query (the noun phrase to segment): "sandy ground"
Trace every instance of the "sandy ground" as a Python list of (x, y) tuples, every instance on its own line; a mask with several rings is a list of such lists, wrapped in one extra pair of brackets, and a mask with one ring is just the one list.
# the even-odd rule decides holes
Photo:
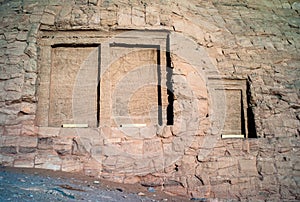
[(131, 201), (129, 202), (140, 201), (146, 202), (151, 201), (190, 201), (190, 199), (176, 196), (171, 196), (164, 193), (158, 188), (152, 188), (144, 187), (138, 184), (133, 185), (129, 185), (109, 182), (109, 181), (100, 180), (80, 174), (74, 174), (56, 171), (52, 171), (40, 169), (16, 168), (4, 167), (0, 167), (0, 201), (40, 201), (44, 202), (63, 201), (89, 201), (93, 202), (122, 201)]

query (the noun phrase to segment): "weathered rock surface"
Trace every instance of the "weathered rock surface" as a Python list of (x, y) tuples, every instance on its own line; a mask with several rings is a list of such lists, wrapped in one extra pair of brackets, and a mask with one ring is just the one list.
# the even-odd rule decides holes
[[(81, 171), (88, 175), (126, 183), (140, 182), (147, 186), (161, 186), (167, 193), (190, 196), (195, 198), (218, 198), (242, 200), (300, 200), (299, 181), (300, 163), (299, 159), (300, 111), (299, 53), (300, 43), (300, 3), (295, 0), (272, 0), (180, 1), (176, 0), (162, 1), (81, 0), (63, 1), (15, 1), (0, 1), (0, 164), (7, 166), (39, 168), (76, 172)], [(137, 67), (150, 65), (170, 66), (172, 70), (163, 70), (161, 94), (162, 120), (157, 120), (159, 107), (155, 101), (159, 98), (156, 83), (152, 86), (130, 86), (130, 76), (142, 75), (139, 80), (146, 80), (142, 70), (133, 71)], [(137, 49), (129, 54), (115, 44), (116, 50), (110, 52), (109, 45), (102, 44), (125, 30), (149, 30), (133, 40), (131, 36), (117, 38), (119, 43), (150, 44), (161, 40), (161, 58), (157, 57), (156, 47), (143, 51)], [(170, 89), (174, 95), (173, 106), (174, 121), (172, 126), (166, 126), (168, 98)], [(62, 124), (74, 122), (74, 113), (82, 120), (89, 120), (89, 128), (61, 128)], [(89, 67), (97, 68), (101, 57), (100, 66), (114, 61), (111, 71), (106, 71), (103, 77), (99, 78), (96, 71), (90, 71)], [(135, 117), (135, 124), (148, 123), (146, 126), (120, 128), (118, 123), (128, 121), (128, 117)], [(247, 134), (251, 139), (221, 139), (220, 135), (229, 130), (229, 134)], [(122, 95), (119, 100), (120, 108), (114, 106), (113, 93), (125, 93), (132, 102), (127, 106)], [(76, 88), (82, 97), (74, 96), (73, 83), (77, 78), (84, 88)], [(128, 89), (113, 91), (120, 81), (126, 81)], [(97, 101), (98, 80), (101, 79), (101, 99)], [(118, 119), (112, 119), (113, 109), (117, 110)], [(158, 81), (157, 74), (149, 71), (149, 75)], [(130, 108), (131, 115), (126, 114), (125, 107)], [(77, 102), (82, 108), (72, 108)], [(55, 54), (59, 47), (63, 54)], [(172, 74), (172, 79), (168, 81), (167, 74)], [(157, 36), (156, 31), (167, 34)], [(150, 29), (156, 37), (151, 38)], [(162, 126), (157, 126), (159, 121), (163, 122)], [(101, 52), (97, 47), (101, 44)], [(69, 88), (62, 90), (68, 84)]]

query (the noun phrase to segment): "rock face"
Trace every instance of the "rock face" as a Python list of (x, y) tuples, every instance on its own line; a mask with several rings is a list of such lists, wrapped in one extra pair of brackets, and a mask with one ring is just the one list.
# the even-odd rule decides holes
[[(300, 200), (299, 181), (300, 170), (299, 153), (300, 110), (299, 53), (300, 4), (294, 0), (272, 0), (180, 1), (174, 0), (149, 2), (116, 0), (30, 1), (0, 1), (0, 161), (3, 166), (31, 167), (84, 173), (88, 175), (126, 183), (140, 183), (146, 186), (160, 186), (169, 193), (199, 198), (218, 198), (244, 200)], [(233, 139), (242, 135), (243, 139)]]

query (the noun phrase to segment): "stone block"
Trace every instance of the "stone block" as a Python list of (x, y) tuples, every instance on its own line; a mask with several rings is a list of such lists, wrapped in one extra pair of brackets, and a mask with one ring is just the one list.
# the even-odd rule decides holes
[(26, 80), (25, 80), (22, 91), (22, 97), (26, 100), (34, 102), (36, 101), (35, 92), (36, 94), (35, 84), (32, 84), (32, 81)]
[(122, 142), (122, 138), (107, 138), (105, 139), (104, 140), (104, 145), (112, 144), (121, 143)]
[(277, 173), (277, 169), (275, 167), (274, 162), (270, 161), (258, 161), (257, 164), (257, 168), (260, 174), (261, 173), (263, 175), (275, 175), (273, 174)]
[(163, 191), (168, 194), (173, 195), (186, 196), (187, 194), (187, 189), (181, 186), (164, 186)]
[(45, 154), (37, 154), (39, 155), (35, 156), (34, 163), (34, 167), (37, 168), (47, 169), (54, 170), (61, 170), (61, 168), (62, 160), (56, 155), (44, 153)]
[(43, 138), (52, 137), (56, 137), (58, 136), (60, 132), (60, 128), (56, 127), (39, 127), (38, 130), (38, 137)]
[(165, 126), (163, 127), (161, 132), (159, 132), (158, 136), (164, 138), (168, 138), (173, 136), (172, 129), (173, 131), (173, 126)]
[(102, 175), (101, 173), (101, 178), (103, 178), (113, 182), (119, 183), (123, 183), (125, 177), (124, 174), (110, 173), (103, 173)]
[(300, 3), (296, 1), (292, 3), (292, 9), (297, 10), (299, 11), (300, 9)]
[(35, 154), (24, 154), (21, 156), (19, 156), (15, 159), (14, 163), (14, 167), (29, 168), (33, 168), (34, 166), (34, 162)]
[(124, 133), (124, 132), (121, 128), (117, 127), (113, 127), (109, 128), (108, 127), (104, 127), (102, 131), (103, 132), (104, 132), (106, 137), (109, 138), (117, 138), (126, 139), (126, 133)]
[(197, 190), (189, 190), (189, 193), (192, 198), (197, 199), (203, 199), (210, 198), (210, 187), (208, 186), (201, 186), (201, 190), (199, 186)]
[(20, 56), (24, 54), (25, 49), (27, 45), (26, 42), (25, 42), (16, 41), (12, 43), (8, 43), (6, 51), (6, 54), (11, 55)]
[(22, 126), (21, 135), (24, 136), (36, 136), (38, 132), (38, 128), (36, 126), (32, 125), (24, 125)]
[[(5, 67), (0, 68), (1, 73), (0, 78), (4, 80), (6, 80), (12, 78), (22, 77), (24, 72), (24, 70), (18, 65), (8, 65)], [(5, 82), (0, 82), (1, 90), (3, 90), (4, 86), (3, 87), (4, 83)]]
[(17, 154), (17, 147), (13, 146), (3, 146), (1, 147), (0, 148), (0, 153), (7, 154)]
[(112, 135), (112, 130), (116, 131), (118, 132), (113, 132), (119, 134), (118, 130), (120, 129), (113, 127), (112, 128), (105, 126), (104, 126), (100, 128), (101, 130), (101, 136), (106, 138), (110, 138)]
[(294, 170), (300, 171), (300, 161), (299, 161), (295, 162), (295, 163), (293, 167)]
[(140, 182), (140, 177), (136, 176), (126, 176), (124, 179), (123, 183), (126, 184), (136, 184)]
[(140, 128), (136, 127), (128, 127), (124, 128), (126, 127), (123, 128), (122, 126), (121, 130), (124, 134), (125, 136), (135, 138), (133, 139), (140, 138)]
[(203, 80), (199, 74), (195, 72), (189, 72), (187, 76), (187, 79), (189, 86), (193, 91), (195, 98), (200, 99), (207, 99), (207, 90), (205, 82)]
[(163, 178), (161, 177), (150, 174), (148, 174), (142, 177), (141, 178), (141, 185), (148, 187), (155, 187), (162, 186), (163, 184)]
[(194, 24), (188, 21), (187, 21), (180, 19), (173, 19), (173, 26), (176, 32), (177, 31), (187, 33), (189, 33), (189, 35), (194, 37), (198, 42), (203, 44), (204, 42), (204, 38), (205, 34), (204, 34), (202, 29)]
[(259, 150), (259, 156), (263, 158), (274, 158), (275, 156), (275, 149), (272, 145), (271, 147), (267, 148), (269, 147), (260, 147)]
[(186, 133), (182, 133), (184, 134), (180, 137), (176, 137), (174, 138), (172, 143), (173, 151), (178, 152), (184, 152), (185, 150), (186, 149), (191, 145), (194, 139), (194, 137), (192, 136), (188, 136), (188, 134)]
[(196, 165), (195, 158), (194, 156), (184, 155), (181, 160), (180, 163), (180, 165), (178, 167), (178, 172), (179, 172), (181, 176), (186, 176), (190, 174), (190, 173), (194, 173)]
[(184, 152), (185, 155), (195, 156), (197, 159), (198, 151), (198, 150), (192, 147), (188, 147), (190, 148), (186, 148)]
[(160, 14), (159, 16), (160, 20), (160, 24), (164, 26), (171, 26), (172, 24), (172, 19), (170, 13), (162, 9), (161, 9), (159, 14)]
[(136, 170), (138, 174), (139, 167), (135, 164), (136, 159), (132, 158), (133, 157), (122, 156), (118, 156), (117, 159), (115, 166), (116, 171), (120, 173), (124, 172), (125, 173), (134, 173), (135, 169)]
[[(153, 159), (152, 158), (148, 158), (144, 157), (145, 158), (134, 160), (133, 158), (132, 162), (134, 162), (133, 166), (129, 165), (127, 165), (127, 172), (131, 174), (137, 173), (135, 174), (138, 175), (143, 175), (156, 171), (155, 166), (153, 163)], [(160, 157), (152, 157), (155, 158), (162, 158)]]
[(246, 176), (258, 176), (258, 172), (256, 166), (256, 159), (240, 159), (239, 161), (238, 159), (239, 166), (239, 170), (241, 174), (241, 175)]
[(122, 7), (118, 12), (118, 25), (122, 27), (123, 26), (130, 26), (132, 22), (131, 21), (131, 8), (126, 7)]
[(101, 10), (100, 13), (101, 22), (100, 22), (102, 26), (112, 26), (116, 24), (117, 24), (117, 14), (115, 8), (109, 8), (105, 10)]
[(38, 149), (35, 147), (19, 147), (19, 151), (18, 149), (19, 153), (27, 154), (28, 153), (33, 153)]
[[(24, 80), (26, 84), (35, 85), (36, 83), (37, 78), (37, 74), (34, 72), (26, 72), (24, 75)], [(35, 105), (37, 104), (35, 103), (34, 103)]]
[[(177, 118), (175, 118), (174, 123), (172, 129), (172, 133), (174, 136), (178, 136), (188, 130), (186, 120), (183, 119), (182, 115), (174, 113), (176, 114), (173, 115)], [(175, 101), (174, 104), (174, 108), (176, 111), (176, 105), (179, 103)]]
[(12, 91), (21, 92), (22, 90), (23, 85), (24, 81), (25, 80), (21, 77), (22, 78), (16, 78), (10, 79), (6, 81), (5, 82), (4, 90), (8, 91)]
[[(91, 155), (90, 154), (91, 148), (92, 146), (90, 140), (91, 139), (86, 138), (82, 138), (76, 137), (72, 139), (68, 138), (65, 138), (66, 141), (64, 145), (63, 143), (62, 146), (65, 146), (67, 149), (71, 147), (72, 151), (71, 152), (72, 155), (85, 156)], [(61, 141), (60, 139), (59, 142)]]
[(156, 127), (154, 126), (149, 126), (147, 127), (142, 127), (140, 130), (140, 136), (143, 138), (151, 138), (155, 136), (156, 136), (156, 132), (154, 131), (156, 131)]
[[(4, 135), (4, 126), (0, 126), (0, 137)], [(1, 138), (0, 140), (0, 146), (2, 143)]]
[[(297, 186), (297, 182), (293, 179), (295, 179), (294, 177), (290, 177), (287, 172), (286, 174), (284, 174), (280, 176), (278, 176), (278, 179), (274, 178), (276, 179), (270, 178), (271, 181), (272, 179), (271, 183), (276, 184), (278, 180), (279, 183), (280, 181), (280, 185), (288, 187), (292, 187)], [(299, 176), (299, 173), (298, 175), (296, 174), (297, 175), (293, 174), (295, 175), (292, 174), (292, 176)]]
[(15, 136), (20, 135), (21, 133), (21, 127), (23, 126), (19, 125), (11, 125), (13, 126), (6, 125), (8, 126), (4, 126), (4, 132), (6, 135)]
[(209, 180), (209, 176), (216, 176), (217, 174), (217, 170), (218, 170), (217, 166), (217, 162), (204, 162), (206, 163), (201, 163), (196, 167), (195, 172), (195, 173), (197, 177), (201, 177), (203, 180), (204, 184), (208, 184)]
[[(164, 170), (166, 170), (166, 171), (172, 168), (173, 167), (167, 167), (173, 165), (174, 165), (174, 164), (182, 155), (182, 153), (176, 152), (171, 152), (173, 153), (164, 154), (164, 156), (162, 157), (164, 161), (164, 164), (163, 165), (165, 166)], [(178, 168), (173, 168), (172, 171), (176, 169)]]
[(34, 103), (22, 102), (21, 106), (21, 110), (20, 108), (21, 112), (22, 112), (26, 114), (35, 114), (36, 110), (36, 104)]
[(12, 167), (13, 166), (14, 158), (14, 157), (7, 155), (6, 155), (2, 153), (1, 155), (0, 153), (0, 165), (3, 166), (8, 166)]
[(65, 172), (79, 172), (83, 171), (83, 162), (77, 157), (64, 157), (66, 158), (62, 158), (62, 161), (61, 170)]
[(29, 43), (26, 47), (24, 51), (23, 52), (29, 56), (29, 57), (34, 58), (37, 56), (37, 48), (36, 44), (33, 43)]
[(45, 150), (49, 149), (53, 149), (53, 138), (51, 137), (39, 137), (38, 139), (38, 143), (37, 148), (40, 149), (47, 149)]
[(143, 151), (144, 155), (150, 155), (150, 156), (158, 154), (163, 152), (162, 147), (162, 143), (160, 139), (150, 139), (148, 140), (144, 140)]
[(85, 174), (86, 175), (95, 177), (99, 177), (101, 173), (102, 168), (102, 164), (101, 164), (98, 162), (92, 159), (86, 159), (83, 165), (83, 171)]
[(21, 98), (22, 94), (21, 92), (12, 91), (8, 91), (10, 92), (7, 92), (5, 99), (5, 101), (9, 101), (18, 100)]
[(173, 143), (163, 143), (163, 152), (168, 155), (168, 154), (172, 154), (173, 153), (172, 144)]
[(45, 25), (54, 25), (55, 17), (55, 15), (48, 13), (44, 13), (43, 17), (42, 15), (41, 23)]
[(2, 135), (4, 136), (0, 136), (0, 140), (1, 146), (17, 146), (18, 144), (18, 137), (20, 136), (10, 135)]
[[(0, 92), (0, 97), (1, 95), (0, 99), (1, 103), (3, 101), (5, 101), (5, 96), (7, 95), (6, 91), (3, 90), (3, 88), (1, 88), (1, 83), (2, 84), (4, 84), (4, 82), (0, 82), (0, 87), (1, 91)], [(2, 126), (5, 122), (5, 117), (8, 115), (4, 113), (0, 113), (0, 123)], [(3, 86), (5, 85), (2, 85)]]
[(20, 147), (30, 147), (35, 148), (37, 147), (38, 139), (36, 136), (19, 136), (18, 139), (18, 143)]
[(144, 144), (143, 140), (126, 140), (128, 141), (124, 141), (119, 145), (121, 145), (121, 149), (124, 153), (132, 155), (143, 155), (143, 148)]
[(132, 9), (132, 24), (135, 26), (144, 26), (145, 24), (145, 13), (144, 8), (134, 7)]
[(227, 183), (229, 186), (230, 182), (230, 178), (218, 176), (213, 176), (211, 177), (210, 178), (210, 185), (214, 186), (218, 186), (221, 187), (225, 185), (226, 187)]
[(64, 5), (61, 10), (58, 16), (59, 17), (58, 20), (61, 21), (63, 19), (70, 19), (71, 14), (72, 10), (72, 5), (68, 4), (66, 5)]
[(264, 176), (263, 181), (260, 182), (260, 186), (264, 188), (264, 190), (270, 193), (278, 193), (279, 189), (278, 183), (279, 184), (276, 178), (276, 176), (268, 175), (270, 176)]
[(88, 21), (88, 17), (84, 12), (84, 11), (79, 8), (74, 8), (74, 6), (72, 10), (70, 22), (72, 26), (80, 26), (87, 25)]
[(236, 36), (236, 40), (238, 45), (244, 48), (254, 47), (253, 46), (253, 45), (251, 41), (248, 37), (240, 36)]
[(24, 61), (24, 67), (23, 67), (26, 72), (37, 72), (37, 62), (36, 60), (31, 58), (31, 59)]
[[(295, 200), (295, 196), (298, 194), (295, 195), (290, 192), (292, 192), (290, 187), (282, 186), (280, 186), (280, 195), (281, 197), (286, 199), (287, 200)], [(295, 186), (294, 190), (298, 189), (296, 187)]]
[(234, 185), (235, 185), (239, 186), (241, 184), (245, 184), (250, 183), (251, 179), (250, 181), (250, 177), (232, 177), (231, 180), (231, 184)]
[(229, 157), (228, 158), (224, 157), (225, 158), (218, 159), (218, 175), (223, 176), (237, 176), (239, 172), (238, 167), (238, 163), (236, 159)]
[(28, 32), (24, 31), (20, 31), (22, 32), (19, 32), (16, 38), (18, 41), (26, 41), (27, 39)]
[(81, 137), (78, 135), (77, 130), (77, 128), (60, 128), (59, 133), (59, 135), (57, 136), (68, 138), (70, 138), (79, 137), (77, 136)]
[(110, 171), (114, 169), (116, 165), (118, 158), (117, 156), (108, 156), (102, 161), (103, 163), (103, 167), (106, 171)]
[(187, 186), (189, 190), (192, 190), (196, 188), (196, 187), (200, 187), (204, 185), (203, 181), (199, 178), (195, 176), (189, 176), (191, 177), (187, 177)]
[(104, 145), (102, 149), (102, 151), (103, 155), (107, 156), (111, 156), (120, 155), (124, 152), (121, 150), (121, 146), (119, 145)]
[(89, 23), (93, 25), (98, 25), (96, 26), (100, 25), (100, 19), (101, 21), (100, 14), (98, 13), (94, 13), (96, 14), (93, 14), (89, 22)]
[[(152, 162), (154, 166), (154, 167), (153, 171), (158, 172), (159, 172), (163, 171), (166, 165), (167, 164), (163, 164), (165, 163), (165, 159), (162, 153), (158, 153), (156, 156), (152, 157)], [(143, 158), (148, 158), (147, 156)], [(140, 160), (143, 161), (143, 159)], [(150, 171), (152, 171), (151, 169)]]
[(149, 25), (153, 26), (160, 25), (160, 21), (159, 14), (160, 11), (156, 8), (155, 7), (147, 6), (146, 9), (146, 24)]
[(103, 145), (99, 146), (100, 145), (96, 145), (92, 147), (91, 150), (91, 154), (92, 158), (96, 159), (98, 162), (101, 162), (104, 157), (103, 154), (103, 147), (104, 147)]
[(58, 155), (63, 156), (73, 154), (77, 154), (78, 147), (80, 147), (80, 151), (84, 149), (81, 148), (81, 145), (74, 145), (74, 140), (73, 138), (63, 137), (56, 137), (58, 138), (53, 138), (53, 146), (51, 143), (52, 138), (51, 140), (50, 138), (49, 146), (50, 148), (53, 147), (53, 148), (57, 153)]
[(98, 1), (99, 0), (88, 0), (88, 3), (95, 5), (97, 5)]

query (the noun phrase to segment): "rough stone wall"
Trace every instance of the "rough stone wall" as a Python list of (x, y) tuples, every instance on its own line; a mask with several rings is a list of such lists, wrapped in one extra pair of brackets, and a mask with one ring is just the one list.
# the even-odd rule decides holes
[[(300, 169), (299, 154), (299, 132), (300, 128), (299, 115), (299, 83), (300, 3), (294, 0), (273, 0), (179, 1), (171, 0), (146, 2), (113, 0), (37, 1), (9, 1), (1, 0), (0, 4), (1, 16), (0, 43), (0, 152), (1, 165), (42, 168), (74, 172), (83, 170), (86, 174), (126, 183), (138, 182), (150, 186), (161, 186), (167, 192), (198, 197), (210, 197), (257, 200), (299, 200)], [(208, 92), (200, 84), (208, 85), (196, 77), (196, 82), (188, 65), (173, 55), (174, 74), (173, 78), (174, 92), (178, 95), (177, 99), (186, 104), (191, 97), (185, 94), (183, 78), (189, 80), (193, 87), (200, 89), (195, 99), (202, 102), (200, 111), (203, 116), (200, 120), (202, 129), (195, 133), (194, 125), (186, 125), (181, 132), (175, 119), (173, 127), (167, 126), (160, 128), (130, 128), (127, 132), (136, 134), (143, 139), (122, 142), (123, 135), (115, 128), (106, 127), (82, 129), (74, 129), (54, 127), (41, 127), (36, 124), (38, 78), (40, 77), (39, 48), (39, 33), (43, 31), (68, 31), (89, 30), (107, 32), (120, 29), (157, 30), (169, 30), (174, 33), (179, 33), (194, 40), (202, 50), (208, 53), (209, 59), (223, 77), (234, 79), (247, 79), (250, 95), (248, 102), (253, 113), (258, 139), (223, 140), (208, 129), (213, 123), (205, 115), (219, 117), (210, 111), (211, 103)], [(189, 105), (177, 106), (175, 100), (174, 107), (174, 115), (191, 113)], [(143, 153), (142, 157), (134, 159), (121, 155), (125, 151), (135, 155)], [(109, 140), (102, 135), (107, 133), (111, 135)], [(134, 173), (133, 168), (139, 169), (140, 173)], [(115, 148), (119, 148), (121, 153), (116, 153)], [(199, 119), (192, 123), (199, 123)], [(150, 139), (153, 135), (158, 137)]]

